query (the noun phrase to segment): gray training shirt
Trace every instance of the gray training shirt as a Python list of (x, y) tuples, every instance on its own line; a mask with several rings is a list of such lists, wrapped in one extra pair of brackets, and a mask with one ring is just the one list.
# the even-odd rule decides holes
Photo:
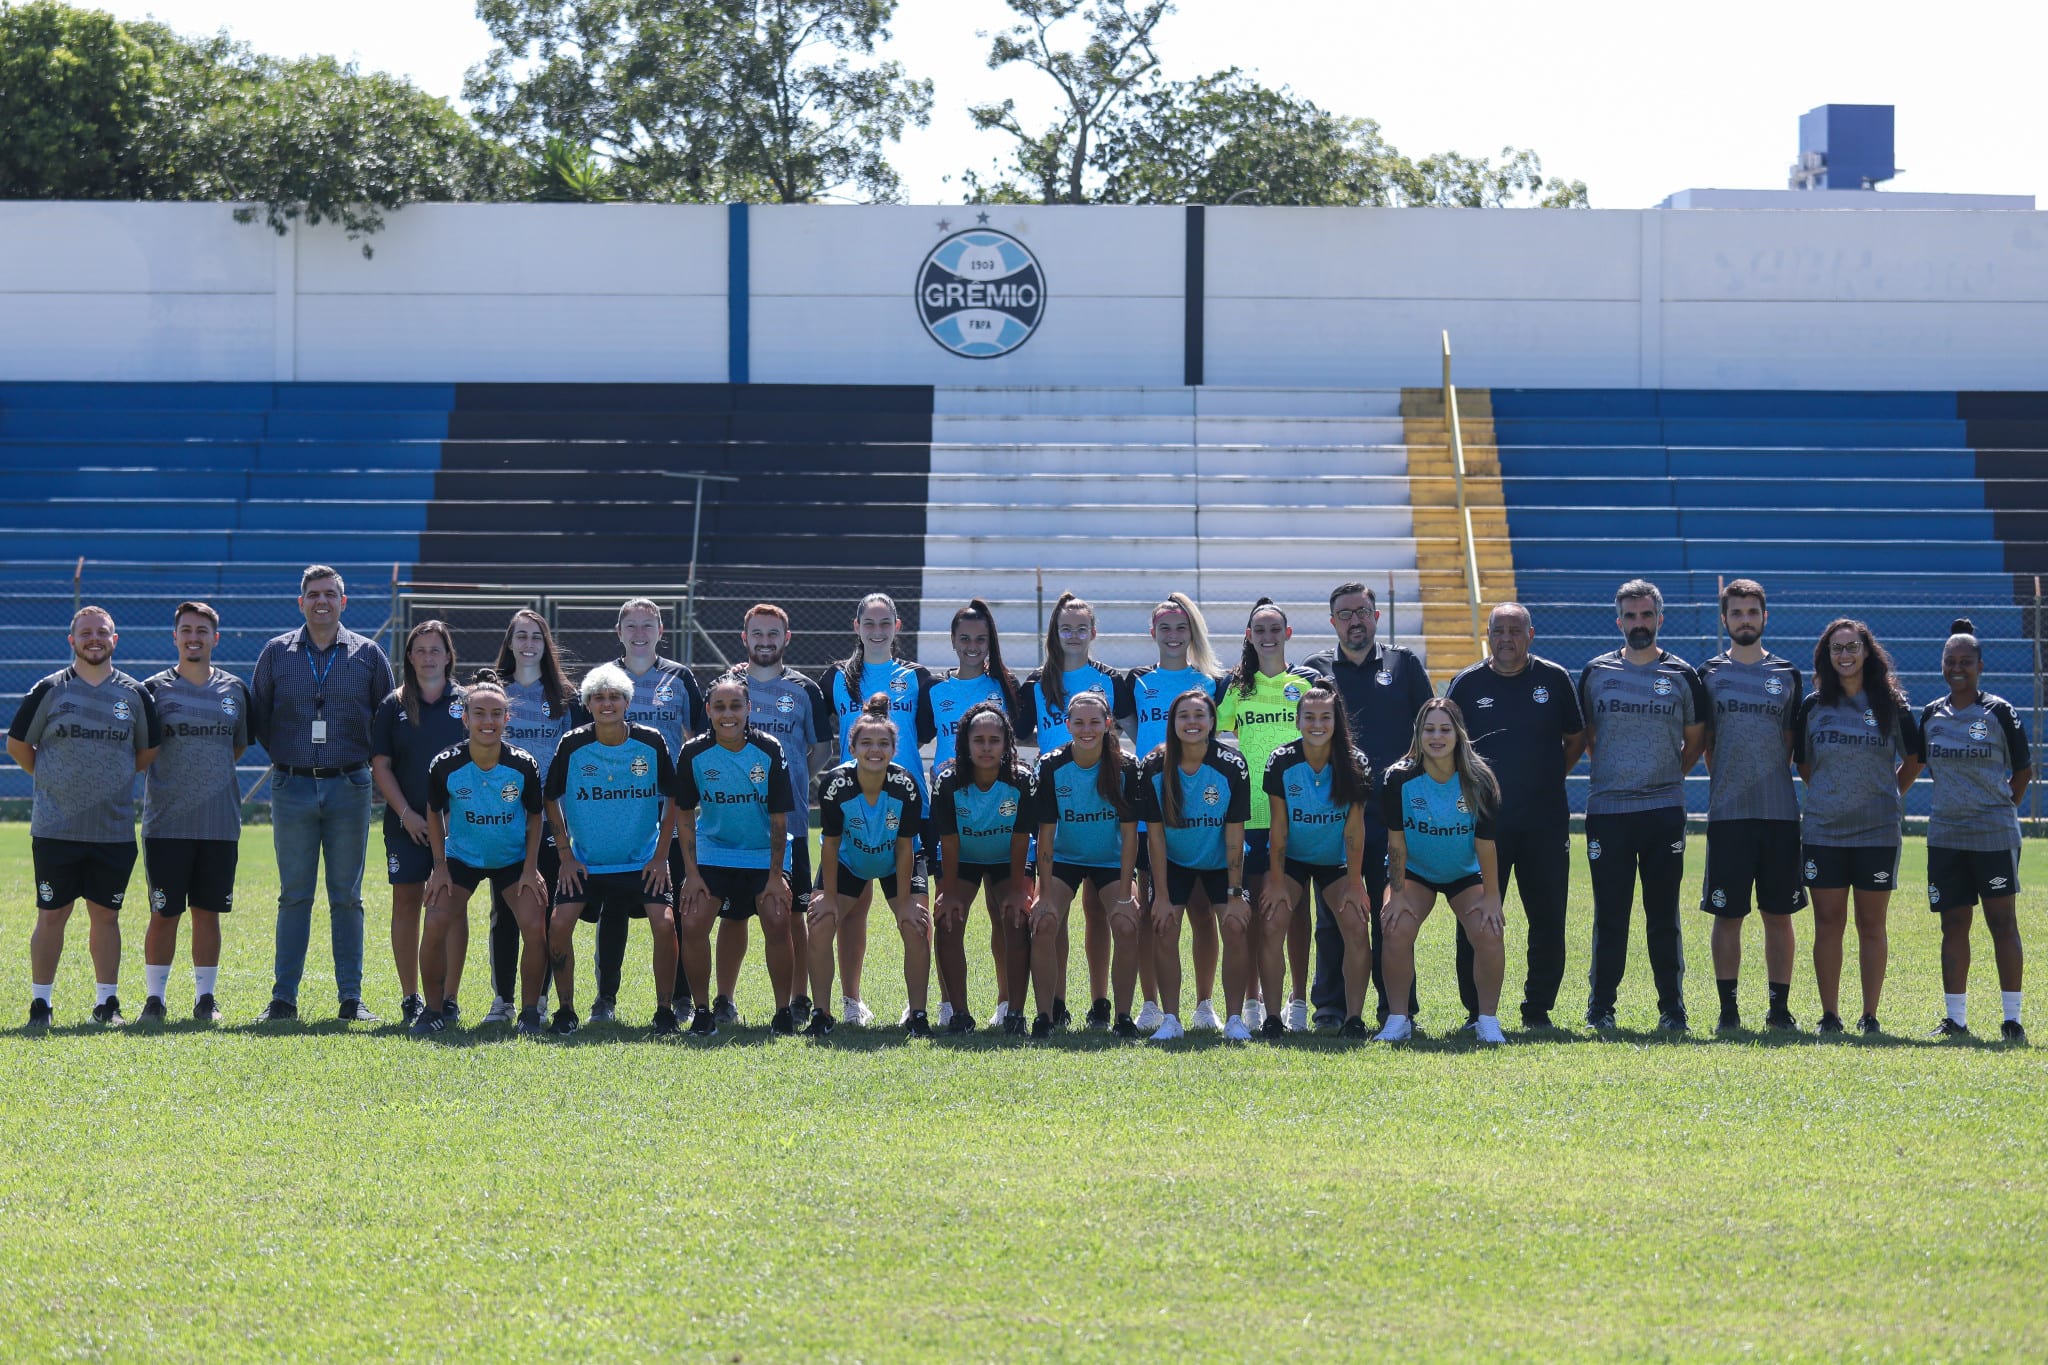
[(1703, 722), (1710, 702), (1696, 672), (1687, 662), (1663, 650), (1651, 664), (1631, 664), (1619, 650), (1594, 658), (1583, 669), (1578, 684), (1583, 718), (1592, 736), (1591, 774), (1586, 809), (1589, 815), (1684, 807), (1683, 778), (1679, 763), (1686, 727)]
[(1920, 750), (1918, 719), (1910, 709), (1901, 707), (1889, 730), (1881, 730), (1865, 693), (1860, 691), (1830, 705), (1821, 703), (1817, 692), (1804, 697), (1794, 721), (1794, 760), (1806, 768), (1802, 843), (1823, 847), (1899, 847), (1903, 804), (1897, 789), (1897, 768), (1905, 757)]
[(153, 699), (137, 680), (115, 668), (101, 684), (88, 683), (70, 666), (39, 681), (25, 697), (10, 727), (9, 736), (35, 747), (31, 837), (85, 842), (134, 844), (134, 795), (136, 755), (159, 744), (160, 725)]
[(144, 837), (235, 842), (240, 833), (240, 789), (235, 767), (236, 750), (248, 747), (250, 699), (246, 686), (233, 675), (215, 667), (204, 684), (192, 684), (173, 668), (154, 675), (143, 683), (154, 700), (161, 718), (162, 740), (159, 754), (146, 773), (143, 827)]
[(2011, 773), (2031, 766), (2025, 728), (2008, 701), (1981, 691), (1975, 703), (1958, 709), (1947, 696), (1925, 707), (1920, 715), (1921, 755), (1934, 781), (1926, 843), (1931, 847), (1988, 852), (2019, 851), (2021, 833), (2008, 782)]
[(1793, 783), (1787, 741), (1803, 692), (1800, 672), (1791, 662), (1768, 652), (1755, 664), (1740, 663), (1724, 652), (1708, 660), (1698, 672), (1710, 700), (1708, 749), (1710, 776), (1709, 820), (1800, 820), (1800, 811)]

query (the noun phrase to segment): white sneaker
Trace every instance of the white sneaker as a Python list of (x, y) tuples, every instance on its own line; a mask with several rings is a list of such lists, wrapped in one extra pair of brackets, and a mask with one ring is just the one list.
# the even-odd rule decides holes
[(1286, 1013), (1286, 1026), (1290, 1032), (1306, 1032), (1309, 1028), (1309, 1009), (1306, 1000), (1296, 998), (1288, 1005)]
[(1232, 1041), (1249, 1041), (1254, 1035), (1242, 1017), (1232, 1015), (1223, 1028), (1223, 1038)]
[(1185, 1033), (1176, 1015), (1162, 1014), (1158, 1024), (1149, 1041), (1156, 1042), (1175, 1040), (1185, 1038)]
[(1493, 1045), (1504, 1044), (1507, 1040), (1496, 1016), (1481, 1015), (1476, 1022), (1474, 1030), (1477, 1041), (1482, 1044)]
[[(939, 1008), (937, 1026), (942, 1028), (949, 1024), (954, 1014), (953, 1006), (949, 1002), (941, 1001)], [(906, 1017), (904, 1022), (908, 1023), (908, 1016), (906, 1011)]]
[(1246, 1026), (1255, 1031), (1262, 1027), (1267, 1016), (1267, 1010), (1263, 1002), (1255, 999), (1248, 999), (1243, 1006), (1242, 1017)]
[(486, 1024), (504, 1024), (513, 1022), (517, 1016), (517, 1010), (512, 1001), (496, 996), (482, 1022)]
[[(866, 1027), (872, 1024), (874, 1019), (873, 1013), (862, 1000), (845, 995), (842, 999), (842, 1022), (855, 1027)], [(905, 1019), (907, 1023), (907, 1009)]]
[(1007, 1001), (999, 1001), (992, 1016), (991, 1027), (1000, 1026), (1005, 1020), (1010, 1012), (1010, 1007)]
[(1411, 1040), (1413, 1036), (1413, 1028), (1411, 1020), (1406, 1016), (1390, 1015), (1382, 1028), (1374, 1037), (1373, 1041), (1386, 1042), (1398, 1042)]
[[(1151, 1031), (1163, 1026), (1164, 1022), (1168, 1017), (1156, 1001), (1146, 1000), (1134, 1021), (1136, 1027), (1143, 1031)], [(1177, 1031), (1175, 1036), (1181, 1036)]]
[(1206, 999), (1198, 1002), (1193, 1013), (1191, 1027), (1197, 1030), (1216, 1031), (1221, 1025), (1212, 1002)]

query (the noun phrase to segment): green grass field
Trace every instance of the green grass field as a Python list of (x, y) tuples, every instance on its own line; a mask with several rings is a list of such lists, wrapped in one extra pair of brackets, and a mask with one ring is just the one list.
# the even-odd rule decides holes
[[(8, 1359), (550, 1359), (666, 1356), (706, 1360), (1501, 1357), (2041, 1359), (2048, 1345), (2038, 1288), (2048, 1236), (2048, 1049), (1924, 1042), (1940, 1008), (1936, 922), (1923, 908), (1917, 842), (1894, 909), (1886, 1040), (1654, 1040), (1651, 977), (1639, 947), (1622, 994), (1622, 1040), (1544, 1040), (1487, 1052), (1436, 1038), (1400, 1049), (1313, 1039), (1232, 1047), (1202, 1036), (1168, 1050), (1078, 1034), (1036, 1045), (989, 1035), (914, 1043), (885, 1028), (816, 1045), (747, 1028), (707, 1042), (653, 1043), (643, 932), (629, 957), (623, 1028), (589, 1028), (568, 1046), (469, 1027), (437, 1044), (335, 1023), (322, 907), (302, 999), (313, 1025), (280, 1032), (246, 1026), (268, 995), (275, 882), (267, 828), (249, 830), (221, 980), (228, 1025), (106, 1032), (79, 1023), (92, 1003), (83, 911), (73, 921), (50, 1038), (23, 1038), (32, 897), (26, 826), (0, 825), (0, 999), (16, 1015), (0, 1038), (0, 1351)], [(1426, 1029), (1457, 1022), (1447, 914), (1426, 928), (1420, 970)], [(396, 1018), (384, 887), (369, 891), (369, 1004)], [(903, 998), (893, 933), (876, 921), (867, 995), (893, 1021)], [(1705, 916), (1685, 914), (1693, 1018), (1714, 1018)], [(1581, 1005), (1590, 910), (1579, 861), (1565, 1007)], [(1981, 931), (1970, 1008), (1980, 1035), (1997, 1030), (1996, 984)], [(128, 912), (123, 979), (130, 1016), (141, 1005), (140, 911)], [(464, 997), (472, 1022), (490, 996), (478, 915)], [(1761, 944), (1751, 929), (1744, 1010), (1762, 1016)], [(739, 1003), (765, 1023), (767, 986), (755, 954)], [(182, 955), (170, 989), (174, 1016), (189, 1010), (192, 980)], [(1793, 1008), (1809, 1025), (1818, 1010), (1803, 958)], [(976, 1007), (993, 1005), (985, 953), (974, 953)], [(2023, 879), (2048, 885), (2048, 860), (2030, 844)], [(2038, 986), (2028, 1007), (2048, 1031)]]

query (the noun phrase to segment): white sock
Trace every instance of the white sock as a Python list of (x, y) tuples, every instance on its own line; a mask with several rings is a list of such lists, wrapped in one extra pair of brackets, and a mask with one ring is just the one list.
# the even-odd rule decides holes
[(32, 983), (32, 998), (47, 1004), (51, 1003), (54, 983)]
[(1497, 1016), (1488, 1014), (1483, 1014), (1478, 1017), (1476, 1022), (1482, 1024), (1490, 1023), (1498, 1026), (1498, 1021)]
[(1158, 1003), (1155, 999), (1147, 998), (1141, 1002), (1141, 1008), (1158, 1008)]
[(118, 983), (97, 982), (96, 987), (98, 1004), (103, 1005), (110, 999), (116, 996), (118, 992)]
[(1967, 1026), (1967, 993), (1944, 994), (1946, 1017), (1958, 1026)]
[(209, 967), (195, 965), (193, 972), (196, 995), (201, 996), (213, 995), (215, 992), (219, 970), (218, 965)]
[(170, 964), (157, 965), (145, 963), (145, 987), (147, 996), (161, 999), (165, 997), (171, 970)]
[(2021, 1019), (2022, 991), (2002, 991), (2001, 996), (2005, 1020), (2018, 1023)]

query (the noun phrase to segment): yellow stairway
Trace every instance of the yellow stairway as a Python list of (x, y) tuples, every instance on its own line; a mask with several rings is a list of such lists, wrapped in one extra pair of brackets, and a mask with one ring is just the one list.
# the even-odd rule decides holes
[[(1442, 686), (1460, 669), (1482, 657), (1472, 637), (1457, 502), (1456, 481), (1440, 388), (1404, 388), (1401, 404), (1428, 663), (1432, 677)], [(1489, 389), (1460, 389), (1458, 395), (1466, 470), (1466, 497), (1470, 511), (1480, 579), (1481, 627), (1487, 607), (1517, 598)]]

